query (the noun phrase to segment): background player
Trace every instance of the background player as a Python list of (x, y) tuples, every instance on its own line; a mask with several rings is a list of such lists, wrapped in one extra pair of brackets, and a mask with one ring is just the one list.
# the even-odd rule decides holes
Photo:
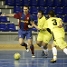
[(64, 40), (65, 36), (65, 34), (63, 26), (63, 22), (61, 18), (59, 18), (55, 17), (55, 15), (53, 11), (50, 11), (48, 14), (50, 18), (47, 20), (48, 24), (48, 27), (52, 32), (54, 39), (52, 47), (53, 59), (51, 61), (52, 63), (56, 62), (57, 58), (57, 50), (55, 46), (57, 46), (62, 49), (65, 54), (67, 55), (67, 50), (66, 46), (67, 48), (67, 44)]
[(39, 32), (37, 38), (37, 45), (42, 48), (44, 52), (43, 55), (45, 55), (46, 58), (48, 53), (47, 45), (51, 38), (51, 34), (46, 30), (47, 26), (46, 18), (45, 17), (43, 11), (39, 10), (41, 11), (38, 11), (37, 15), (38, 19), (38, 25), (36, 27), (35, 23), (33, 26), (39, 30)]
[[(30, 30), (33, 26), (30, 24), (34, 22), (32, 15), (29, 14), (29, 7), (25, 5), (23, 8), (23, 12), (21, 12), (14, 14), (6, 14), (6, 16), (14, 16), (14, 18), (19, 19), (19, 28), (20, 28), (18, 32), (19, 40), (20, 45), (25, 47), (28, 52), (29, 50), (26, 43), (24, 41), (25, 36), (27, 40), (27, 41), (30, 46), (31, 51), (32, 53), (32, 57), (35, 57), (34, 52), (34, 47), (32, 43), (32, 31)], [(3, 14), (2, 13), (2, 15), (3, 15)]]

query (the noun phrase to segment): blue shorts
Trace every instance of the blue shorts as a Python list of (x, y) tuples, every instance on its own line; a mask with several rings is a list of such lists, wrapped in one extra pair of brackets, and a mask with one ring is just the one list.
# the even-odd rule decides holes
[(21, 38), (23, 38), (23, 40), (26, 36), (26, 39), (31, 39), (32, 37), (32, 31), (26, 30), (28, 31), (26, 31), (19, 29), (18, 33), (18, 37)]

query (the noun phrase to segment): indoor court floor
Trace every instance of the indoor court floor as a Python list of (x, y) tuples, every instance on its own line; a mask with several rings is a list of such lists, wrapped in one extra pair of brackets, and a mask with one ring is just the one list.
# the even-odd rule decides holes
[[(0, 67), (67, 67), (67, 57), (62, 51), (58, 50), (58, 59), (56, 63), (50, 63), (51, 57), (52, 59), (52, 53), (50, 49), (49, 52), (48, 58), (46, 58), (43, 56), (42, 58), (41, 53), (43, 51), (39, 50), (35, 50), (35, 56), (37, 57), (33, 58), (31, 56), (31, 52), (29, 52), (31, 51), (27, 52), (24, 50), (0, 50)], [(18, 60), (14, 60), (13, 55), (17, 52), (21, 54), (21, 58)]]

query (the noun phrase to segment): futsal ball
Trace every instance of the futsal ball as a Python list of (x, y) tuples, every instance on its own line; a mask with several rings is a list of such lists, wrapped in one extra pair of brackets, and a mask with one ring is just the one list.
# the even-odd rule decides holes
[(15, 53), (14, 55), (14, 59), (17, 60), (19, 60), (21, 55), (19, 53)]

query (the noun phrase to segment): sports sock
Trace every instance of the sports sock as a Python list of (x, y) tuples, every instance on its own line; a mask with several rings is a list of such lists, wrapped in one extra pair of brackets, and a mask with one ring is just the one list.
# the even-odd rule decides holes
[(30, 46), (31, 52), (34, 56), (34, 46), (32, 45)]
[(67, 55), (67, 48), (66, 48), (62, 50), (64, 51), (63, 52)]
[(53, 47), (52, 50), (53, 55), (53, 59), (55, 59), (56, 61), (57, 57), (57, 51), (56, 47)]
[(48, 55), (48, 49), (44, 49), (42, 45), (41, 47), (46, 55), (47, 53)]

